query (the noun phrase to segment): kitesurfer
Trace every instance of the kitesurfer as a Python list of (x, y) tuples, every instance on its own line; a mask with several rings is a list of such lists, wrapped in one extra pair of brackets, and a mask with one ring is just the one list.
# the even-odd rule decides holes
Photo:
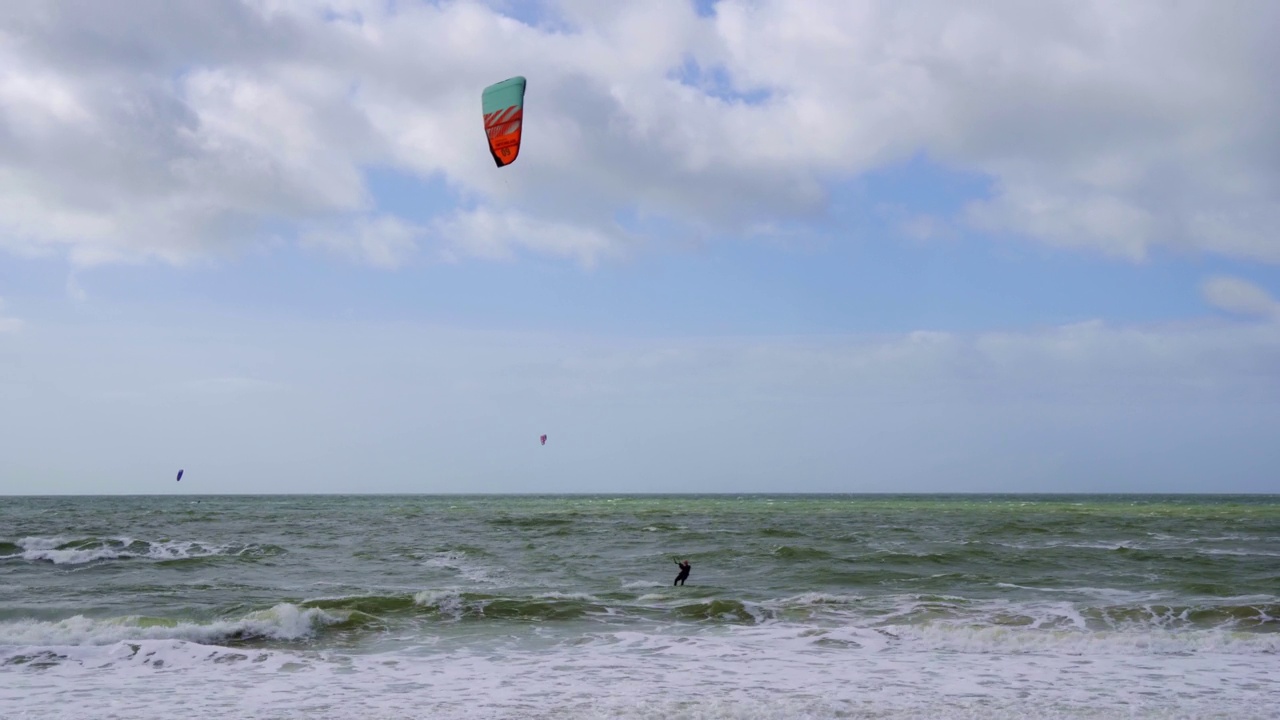
[(680, 569), (680, 571), (673, 583), (673, 587), (676, 585), (683, 585), (690, 573), (691, 568), (691, 564), (687, 559), (682, 561), (676, 561), (676, 563)]

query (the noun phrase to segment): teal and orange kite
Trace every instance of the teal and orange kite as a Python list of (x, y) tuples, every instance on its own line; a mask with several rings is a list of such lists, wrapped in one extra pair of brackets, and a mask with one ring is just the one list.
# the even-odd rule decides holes
[(516, 160), (520, 148), (523, 112), (523, 104), (526, 82), (525, 77), (517, 76), (486, 87), (482, 94), (482, 109), (485, 129), (491, 154), (498, 167), (507, 166)]

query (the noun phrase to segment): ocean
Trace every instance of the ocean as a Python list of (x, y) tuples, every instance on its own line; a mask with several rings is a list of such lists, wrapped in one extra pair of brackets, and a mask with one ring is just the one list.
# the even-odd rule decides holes
[[(211, 496), (0, 497), (0, 715), (4, 718), (583, 718), (982, 718), (1280, 718), (1280, 496), (710, 495), (654, 496)], [(673, 588), (677, 558), (693, 562), (687, 585)]]

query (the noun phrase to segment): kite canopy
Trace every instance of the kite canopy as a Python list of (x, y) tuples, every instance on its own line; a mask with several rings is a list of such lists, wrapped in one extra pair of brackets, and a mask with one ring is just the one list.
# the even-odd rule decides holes
[(183, 475), (183, 471), (184, 470), (180, 469), (177, 474), (176, 481), (180, 481)]
[(486, 87), (482, 94), (482, 108), (485, 128), (491, 154), (499, 168), (513, 163), (519, 152), (521, 137), (523, 110), (523, 104), (526, 82), (524, 77), (518, 76)]
[(544, 434), (540, 436), (540, 441), (542, 445), (545, 445), (547, 440), (547, 436), (548, 435)]

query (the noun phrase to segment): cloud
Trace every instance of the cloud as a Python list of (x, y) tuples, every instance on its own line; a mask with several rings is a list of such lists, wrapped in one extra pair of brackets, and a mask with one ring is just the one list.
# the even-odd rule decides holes
[(74, 301), (78, 302), (82, 302), (88, 299), (88, 293), (79, 282), (75, 272), (73, 270), (68, 276), (65, 289), (68, 297)]
[(16, 332), (23, 327), (23, 321), (17, 318), (5, 316), (4, 311), (5, 301), (0, 297), (0, 333), (12, 332)]
[[(1183, 324), (1116, 326), (1100, 322), (980, 333), (915, 332), (880, 336), (661, 338), (463, 331), (408, 323), (365, 324), (196, 315), (180, 329), (143, 325), (90, 332), (54, 324), (5, 354), (18, 373), (0, 378), (0, 435), (9, 440), (0, 467), (41, 467), (64, 480), (58, 491), (141, 492), (138, 457), (177, 458), (218, 478), (217, 492), (294, 492), (1023, 491), (1264, 491), (1274, 485), (1274, 424), (1280, 420), (1280, 324), (1213, 320)], [(534, 461), (528, 453), (542, 431), (554, 438), (556, 449)], [(85, 438), (86, 453), (55, 452), (68, 433)], [(184, 361), (173, 362), (177, 342)]]
[(1205, 281), (1202, 286), (1202, 292), (1205, 299), (1210, 305), (1227, 312), (1249, 316), (1280, 319), (1280, 304), (1265, 290), (1247, 281), (1237, 278), (1225, 276), (1215, 276)]
[(550, 222), (515, 211), (495, 211), (484, 207), (471, 211), (457, 213), (439, 223), (436, 232), (446, 249), (444, 254), (448, 257), (470, 256), (506, 260), (515, 257), (517, 249), (525, 249), (548, 255), (573, 258), (586, 266), (592, 266), (602, 257), (616, 253), (623, 244), (624, 231), (616, 227), (603, 231), (591, 227)]
[(425, 230), (392, 216), (383, 215), (371, 218), (358, 218), (339, 227), (319, 227), (306, 231), (302, 237), (302, 245), (321, 247), (372, 266), (391, 269), (401, 266), (418, 248), (418, 239), (423, 236)]
[(285, 388), (283, 384), (247, 377), (227, 376), (221, 377), (206, 378), (185, 383), (181, 386), (182, 390), (196, 396), (209, 397), (228, 396), (249, 393), (271, 391)]
[[(302, 221), (365, 208), (367, 201), (358, 162), (364, 159), (358, 117), (344, 97), (347, 87), (304, 58), (305, 42), (286, 17), (275, 21), (240, 4), (183, 10), (160, 3), (136, 3), (132, 12), (87, 6), (6, 6), (0, 13), (0, 99), (0, 242), (22, 253), (63, 249), (78, 266), (154, 258), (175, 263), (232, 253), (268, 236), (267, 223)], [(46, 100), (37, 103), (24, 88), (39, 85)]]
[[(1273, 325), (1114, 326), (1092, 321), (1034, 331), (967, 334), (921, 331), (881, 338), (768, 339), (727, 341), (649, 349), (629, 356), (620, 367), (607, 363), (608, 372), (638, 383), (664, 383), (666, 378), (683, 378), (690, 384), (679, 391), (752, 399), (792, 396), (839, 404), (846, 402), (977, 405), (1013, 403), (1111, 405), (1184, 403), (1280, 394), (1280, 331)], [(592, 363), (570, 369), (575, 382), (592, 378)]]
[[(1280, 51), (1267, 32), (1280, 22), (1280, 7), (1263, 0), (1242, 0), (1228, 12), (1206, 4), (999, 1), (979, 6), (921, 0), (898, 2), (722, 0), (704, 17), (689, 2), (545, 3), (542, 16), (514, 20), (510, 3), (280, 3), (264, 0), (206, 5), (137, 0), (120, 6), (6, 4), (0, 11), (0, 246), (20, 254), (63, 253), (80, 265), (149, 259), (181, 264), (232, 253), (284, 233), (388, 268), (404, 261), (406, 244), (370, 227), (414, 226), (427, 220), (389, 216), (365, 183), (368, 169), (387, 167), (445, 181), (462, 209), (429, 220), (444, 228), (442, 252), (508, 258), (515, 248), (588, 262), (656, 237), (643, 221), (688, 234), (749, 234), (820, 220), (832, 184), (924, 154), (944, 167), (988, 178), (991, 194), (972, 200), (958, 219), (976, 228), (1138, 261), (1161, 249), (1280, 263), (1280, 88), (1271, 79)], [(516, 73), (530, 78), (525, 147), (517, 164), (495, 172), (478, 129), (478, 89)], [(316, 234), (316, 226), (355, 228), (349, 232)], [(622, 233), (618, 218), (640, 218)]]
[(744, 87), (767, 87), (784, 100), (758, 113), (805, 110), (789, 128), (817, 140), (803, 152), (824, 151), (831, 171), (856, 171), (921, 149), (949, 167), (983, 173), (992, 180), (993, 197), (973, 203), (966, 216), (975, 226), (1138, 260), (1160, 245), (1280, 262), (1280, 239), (1271, 231), (1279, 218), (1280, 140), (1270, 129), (1280, 118), (1280, 91), (1265, 78), (1280, 56), (1257, 23), (1278, 18), (1275, 5), (1247, 2), (1228, 14), (1209, 6), (1184, 6), (1171, 13), (1165, 3), (989, 3), (981, 7), (923, 2), (802, 4), (725, 2), (716, 6), (733, 76)]

